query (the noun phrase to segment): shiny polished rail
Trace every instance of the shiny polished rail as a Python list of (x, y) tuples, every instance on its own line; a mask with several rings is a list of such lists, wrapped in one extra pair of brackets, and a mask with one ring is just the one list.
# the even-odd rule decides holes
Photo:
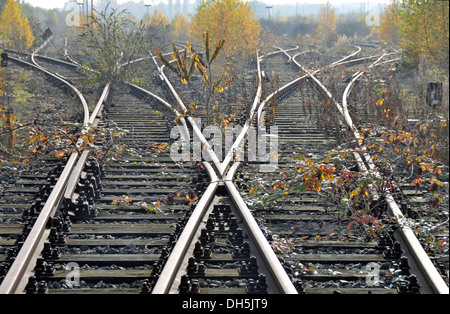
[[(246, 122), (242, 130), (222, 163), (218, 159), (213, 150), (208, 150), (214, 166), (206, 165), (211, 181), (211, 183), (196, 207), (193, 214), (190, 219), (181, 236), (182, 241), (178, 241), (173, 252), (177, 254), (172, 253), (161, 275), (152, 292), (154, 294), (160, 294), (175, 293), (177, 289), (176, 284), (179, 280), (179, 275), (183, 272), (180, 268), (189, 255), (188, 247), (192, 247), (199, 225), (204, 218), (219, 187), (223, 185), (226, 189), (246, 228), (250, 238), (252, 239), (259, 256), (264, 260), (264, 266), (259, 265), (260, 268), (264, 270), (269, 282), (273, 283), (274, 287), (271, 293), (284, 294), (296, 294), (297, 292), (272, 249), (251, 214), (248, 208), (233, 183), (233, 177), (240, 163), (232, 163), (232, 155), (233, 149), (239, 146), (243, 141), (257, 111), (262, 93), (260, 59), (257, 55), (258, 86), (255, 98), (253, 102), (249, 117)], [(170, 81), (164, 73), (164, 69), (162, 66), (159, 70), (161, 76), (169, 87), (174, 96), (177, 100), (180, 107), (184, 109), (185, 113), (187, 112), (186, 108)], [(188, 120), (193, 130), (202, 141), (206, 141), (202, 133), (192, 117), (187, 117)]]
[[(29, 235), (22, 246), (19, 252), (0, 286), (0, 294), (8, 294), (21, 293), (24, 287), (23, 282), (23, 278), (28, 277), (24, 275), (33, 268), (36, 261), (34, 257), (40, 252), (47, 235), (46, 228), (47, 223), (52, 216), (63, 201), (63, 196), (67, 186), (71, 174), (74, 169), (79, 156), (74, 152), (67, 162), (62, 173), (44, 206), (40, 214)], [(83, 108), (84, 116), (83, 124), (86, 126), (89, 121), (89, 115), (87, 103), (81, 93), (72, 85), (63, 79), (41, 67), (11, 56), (9, 56), (9, 59), (23, 66), (28, 67), (41, 72), (57, 81), (62, 83), (66, 86), (65, 88), (75, 93), (79, 98)]]
[[(19, 294), (23, 293), (27, 283), (27, 279), (36, 265), (36, 260), (40, 253), (49, 234), (47, 227), (49, 221), (60, 207), (63, 206), (64, 201), (72, 198), (76, 186), (81, 176), (89, 156), (90, 151), (86, 150), (80, 155), (76, 153), (71, 154), (62, 172), (32, 229), (24, 243), (0, 286), (0, 294)], [(83, 109), (83, 128), (82, 132), (87, 132), (91, 127), (95, 127), (101, 118), (101, 114), (104, 103), (107, 98), (111, 88), (110, 83), (106, 85), (96, 106), (92, 113), (89, 113), (88, 105), (81, 92), (72, 84), (59, 75), (55, 74), (41, 66), (36, 62), (36, 58), (44, 58), (52, 62), (55, 62), (65, 66), (77, 68), (78, 66), (53, 58), (38, 55), (36, 50), (31, 56), (34, 64), (9, 55), (10, 60), (24, 66), (41, 72), (50, 77), (72, 93), (76, 94), (79, 98)], [(164, 100), (148, 91), (142, 89), (129, 83), (130, 87), (136, 89), (150, 97), (168, 109), (172, 111), (175, 116), (180, 115), (171, 105)], [(180, 118), (177, 122), (182, 137), (187, 141), (189, 134), (184, 118)], [(38, 48), (38, 50), (42, 49), (44, 45)], [(77, 142), (77, 147), (81, 144)]]
[[(198, 227), (205, 216), (208, 208), (219, 186), (224, 185), (246, 228), (247, 233), (252, 240), (258, 252), (258, 257), (263, 260), (264, 264), (259, 266), (269, 278), (268, 281), (273, 284), (271, 293), (284, 294), (298, 294), (297, 290), (283, 268), (269, 243), (256, 222), (245, 202), (233, 183), (233, 179), (237, 170), (240, 166), (241, 162), (232, 162), (232, 153), (243, 141), (254, 118), (262, 116), (262, 111), (265, 105), (275, 94), (279, 93), (307, 77), (303, 76), (284, 86), (261, 102), (262, 90), (261, 84), (262, 80), (261, 65), (262, 58), (257, 55), (258, 83), (258, 89), (250, 113), (248, 120), (222, 163), (214, 156), (214, 152), (210, 151), (215, 167), (210, 166), (206, 167), (212, 181), (196, 208), (195, 213), (187, 224), (193, 228), (185, 228), (182, 236), (183, 240), (178, 242), (174, 250), (177, 254), (172, 254), (152, 292), (154, 294), (176, 293), (177, 289), (176, 284), (180, 281), (179, 277), (183, 270), (179, 269), (189, 255), (188, 248), (192, 246)], [(161, 76), (168, 85), (179, 104), (181, 108), (186, 108), (164, 72), (163, 66), (159, 70)], [(331, 65), (335, 66), (355, 56), (361, 50), (358, 46), (357, 51)], [(188, 119), (195, 132), (200, 132), (193, 119)], [(278, 47), (277, 50), (269, 55), (288, 52)], [(297, 46), (288, 51), (297, 50)]]
[[(449, 289), (423, 248), (406, 221), (404, 216), (389, 190), (384, 191), (390, 215), (398, 221), (401, 227), (398, 231), (402, 246), (407, 248), (410, 256), (413, 257), (415, 265), (421, 272), (422, 284), (428, 287), (433, 293), (442, 294), (449, 294)], [(362, 172), (370, 171), (376, 174), (380, 174), (378, 170), (366, 148), (361, 141), (359, 132), (350, 115), (348, 110), (347, 103), (348, 96), (355, 83), (367, 72), (365, 71), (357, 71), (347, 86), (342, 97), (342, 104), (339, 104), (327, 89), (314, 75), (316, 73), (310, 73), (297, 62), (294, 56), (294, 61), (298, 67), (307, 72), (309, 76), (315, 83), (329, 98), (334, 104), (338, 110), (347, 128), (352, 131), (354, 139), (358, 144), (363, 156), (363, 159), (358, 152), (354, 152), (354, 157), (358, 162), (358, 166)], [(366, 68), (368, 70), (379, 65), (398, 61), (401, 58), (395, 58), (381, 62), (386, 56), (395, 55), (399, 53), (387, 53), (380, 56), (371, 64)]]
[[(404, 214), (388, 189), (384, 191), (390, 215), (396, 219), (401, 227), (398, 231), (399, 237), (403, 247), (407, 248), (409, 256), (413, 257), (416, 268), (420, 269), (421, 275), (420, 279), (421, 286), (427, 286), (433, 293), (440, 294), (449, 294), (449, 288), (441, 276), (425, 251), (417, 238), (408, 224)], [(342, 98), (342, 109), (346, 117), (347, 126), (354, 130), (354, 136), (360, 145), (359, 136), (348, 112), (347, 102), (348, 96), (355, 83), (367, 72), (359, 71), (354, 74), (353, 78), (344, 91)], [(377, 168), (368, 152), (363, 153), (364, 159), (367, 165), (366, 169), (360, 169), (363, 171), (371, 170), (378, 174)], [(367, 68), (369, 69), (382, 64), (398, 61), (401, 58), (395, 58), (387, 61), (381, 62), (382, 58), (387, 55), (383, 55)], [(361, 146), (362, 150), (366, 151), (365, 147)]]

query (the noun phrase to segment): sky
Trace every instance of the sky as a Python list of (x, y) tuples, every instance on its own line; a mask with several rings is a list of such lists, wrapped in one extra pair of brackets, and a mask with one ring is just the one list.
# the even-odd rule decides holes
[[(30, 4), (36, 6), (42, 7), (47, 9), (54, 8), (63, 8), (67, 0), (24, 0), (25, 2)], [(323, 3), (327, 2), (327, 0), (261, 0), (260, 1), (273, 5), (287, 3), (294, 4), (298, 2), (299, 4), (306, 3), (310, 3), (314, 4)], [(328, 0), (332, 4), (338, 5), (344, 3), (360, 2), (385, 3), (389, 3), (391, 0)], [(167, 3), (169, 0), (153, 0), (155, 4), (163, 1)], [(118, 0), (117, 2), (120, 4), (129, 1), (129, 0)], [(141, 0), (131, 0), (135, 2), (141, 2)], [(93, 1), (96, 2), (96, 0)]]

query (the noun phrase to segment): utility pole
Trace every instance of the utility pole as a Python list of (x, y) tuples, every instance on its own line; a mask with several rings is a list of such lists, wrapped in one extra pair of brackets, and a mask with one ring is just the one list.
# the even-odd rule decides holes
[(85, 9), (86, 17), (86, 21), (88, 25), (89, 23), (89, 0), (85, 0), (86, 2), (86, 11)]
[(266, 6), (266, 9), (268, 9), (268, 16), (269, 22), (271, 20), (271, 16), (270, 11), (273, 7), (274, 6)]
[(152, 5), (152, 2), (154, 1), (151, 0), (144, 0), (143, 3), (144, 1), (144, 5), (147, 9), (147, 16), (149, 19), (150, 15), (149, 9)]
[(83, 4), (83, 0), (77, 0), (77, 2), (79, 9), (79, 16), (81, 17), (83, 9), (82, 8)]

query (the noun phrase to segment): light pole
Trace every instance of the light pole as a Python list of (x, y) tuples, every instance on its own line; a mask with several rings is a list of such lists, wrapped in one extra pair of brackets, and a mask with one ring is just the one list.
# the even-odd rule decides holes
[(270, 22), (271, 15), (270, 14), (270, 10), (274, 7), (272, 6), (266, 6), (266, 9), (268, 9), (268, 16)]
[(86, 10), (85, 12), (86, 16), (86, 20), (88, 24), (89, 22), (89, 0), (85, 0), (86, 2)]
[(147, 16), (150, 17), (149, 11), (149, 7), (153, 6), (152, 5), (153, 0), (152, 2), (152, 0), (144, 0), (144, 5), (147, 9)]
[(81, 17), (82, 13), (82, 8), (84, 1), (85, 0), (77, 0), (77, 3), (79, 7), (79, 14)]

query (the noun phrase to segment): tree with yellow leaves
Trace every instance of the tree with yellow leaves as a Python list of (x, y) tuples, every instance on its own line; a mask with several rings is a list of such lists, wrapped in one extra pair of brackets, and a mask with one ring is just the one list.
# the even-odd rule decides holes
[(173, 19), (172, 23), (173, 27), (173, 34), (175, 39), (178, 40), (185, 40), (189, 38), (190, 36), (190, 22), (188, 18), (184, 15), (183, 14), (179, 14)]
[(161, 12), (159, 11), (158, 11), (153, 14), (154, 15), (147, 16), (145, 21), (143, 22), (149, 25), (169, 25), (170, 23), (170, 21), (168, 17)]
[(399, 3), (398, 0), (394, 0), (390, 5), (386, 7), (384, 12), (381, 17), (380, 26), (378, 34), (378, 38), (388, 43), (397, 43), (400, 39), (396, 23), (396, 19), (398, 18)]
[(192, 21), (192, 33), (198, 42), (202, 42), (204, 33), (209, 32), (210, 39), (214, 42), (224, 39), (226, 43), (223, 49), (224, 54), (228, 57), (248, 57), (256, 52), (260, 30), (260, 25), (253, 10), (248, 2), (243, 0), (202, 0)]
[(411, 0), (402, 0), (396, 21), (400, 33), (402, 37), (400, 45), (404, 51), (407, 61), (413, 64), (417, 64), (422, 58), (438, 65), (440, 65), (448, 70), (449, 56), (449, 1)]
[(2, 39), (4, 45), (19, 50), (29, 48), (31, 47), (34, 41), (34, 37), (27, 17), (22, 14), (22, 6), (13, 0), (7, 0), (2, 13), (0, 17), (0, 39)]
[(331, 47), (333, 43), (337, 40), (338, 37), (336, 29), (337, 27), (337, 17), (335, 11), (331, 6), (328, 1), (327, 4), (323, 5), (320, 10), (318, 18), (318, 24), (314, 38), (316, 42), (320, 45), (326, 45), (327, 47)]

